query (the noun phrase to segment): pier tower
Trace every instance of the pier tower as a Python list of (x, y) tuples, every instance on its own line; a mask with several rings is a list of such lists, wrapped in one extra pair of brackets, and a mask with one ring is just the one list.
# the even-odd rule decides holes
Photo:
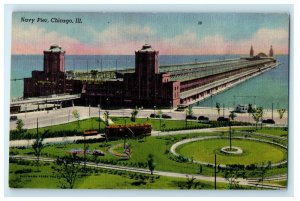
[(273, 57), (274, 56), (274, 52), (272, 46), (273, 45), (271, 45), (269, 53), (269, 57)]
[(44, 51), (44, 71), (47, 75), (48, 73), (52, 74), (55, 74), (59, 72), (64, 72), (64, 66), (65, 60), (64, 62), (65, 52), (60, 46), (56, 45), (51, 45), (49, 49)]
[(254, 56), (254, 52), (253, 47), (251, 44), (250, 53), (250, 57), (253, 57)]
[(155, 82), (156, 75), (159, 73), (158, 60), (159, 51), (154, 50), (149, 44), (144, 44), (141, 49), (135, 52), (135, 71), (137, 80), (138, 90), (138, 94), (136, 94), (140, 100), (145, 98), (147, 99), (151, 98), (155, 99), (156, 92), (152, 89), (156, 89)]
[(62, 94), (67, 93), (71, 94), (76, 93), (80, 93), (82, 88), (82, 83), (78, 80), (66, 80), (66, 75), (64, 71), (65, 60), (65, 50), (57, 45), (51, 45), (49, 49), (43, 51), (44, 55), (44, 60), (43, 71), (38, 71), (36, 70), (32, 71), (32, 78), (24, 78), (24, 87), (23, 96), (24, 98), (33, 97), (45, 96), (57, 94)]

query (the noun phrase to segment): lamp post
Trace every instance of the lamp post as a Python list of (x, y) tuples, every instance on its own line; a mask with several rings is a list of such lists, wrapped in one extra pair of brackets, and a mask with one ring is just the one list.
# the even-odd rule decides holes
[(25, 105), (25, 119), (26, 119), (27, 107), (27, 105)]
[(214, 172), (214, 187), (216, 191), (216, 172), (217, 164), (216, 159), (217, 161), (216, 157), (216, 153), (215, 155), (215, 159)]
[(46, 109), (48, 114), (47, 105), (47, 98), (46, 96), (45, 109), (45, 111)]
[(68, 122), (70, 122), (70, 110), (69, 108), (68, 117)]
[(274, 120), (273, 117), (273, 101), (272, 104), (272, 120)]
[(100, 119), (101, 113), (101, 109), (100, 104), (98, 104), (99, 114), (99, 134), (101, 130), (101, 117)]
[(231, 129), (231, 125), (229, 120), (229, 130), (230, 144), (230, 151), (232, 150), (232, 146), (231, 137), (232, 139), (231, 134), (232, 134)]
[(161, 132), (162, 120), (162, 114), (161, 112), (159, 118), (160, 116), (160, 130)]
[(154, 118), (156, 118), (156, 112), (155, 114), (156, 106), (154, 106)]
[(185, 126), (187, 129), (187, 110), (186, 108), (186, 113), (185, 122)]

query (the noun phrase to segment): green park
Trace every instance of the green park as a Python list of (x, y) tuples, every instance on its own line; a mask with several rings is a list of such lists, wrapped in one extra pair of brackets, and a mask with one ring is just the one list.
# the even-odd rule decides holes
[[(152, 135), (126, 136), (112, 139), (108, 139), (103, 135), (93, 138), (82, 138), (82, 133), (88, 130), (96, 130), (100, 133), (104, 133), (108, 122), (95, 117), (52, 126), (29, 129), (24, 129), (21, 120), (15, 130), (11, 130), (10, 139), (14, 141), (21, 140), (29, 143), (22, 146), (10, 147), (9, 185), (13, 188), (60, 188), (139, 189), (277, 189), (286, 187), (287, 157), (288, 132), (286, 127), (276, 127), (268, 125), (257, 125), (238, 121), (222, 122), (216, 121), (200, 122), (196, 120), (177, 120), (157, 118), (147, 118), (115, 117), (107, 117), (117, 125), (151, 124), (152, 130)], [(62, 139), (58, 142), (47, 144), (46, 139), (55, 137)], [(129, 146), (130, 154), (124, 152)], [(79, 136), (70, 141), (66, 139)]]

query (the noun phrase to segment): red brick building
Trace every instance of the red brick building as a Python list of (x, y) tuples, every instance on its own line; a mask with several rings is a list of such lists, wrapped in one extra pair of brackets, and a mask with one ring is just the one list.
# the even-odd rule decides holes
[(276, 59), (273, 58), (272, 49), (269, 57), (264, 54), (259, 54), (254, 57), (254, 51), (251, 45), (250, 57), (222, 60), (171, 65), (163, 66), (159, 66), (159, 52), (155, 50), (149, 45), (145, 44), (141, 49), (135, 52), (135, 73), (127, 73), (117, 79), (106, 81), (85, 83), (83, 87), (82, 97), (86, 105), (95, 105), (99, 104), (104, 107), (120, 106), (167, 107), (175, 107), (180, 104), (191, 104), (212, 95), (220, 90), (233, 86), (234, 84), (248, 79), (276, 66)]
[(64, 67), (65, 63), (65, 52), (62, 48), (57, 45), (52, 45), (49, 49), (44, 51), (44, 64), (43, 71), (32, 71), (32, 78), (24, 78), (24, 86), (23, 97), (26, 98), (31, 97), (46, 96), (54, 94), (61, 94), (68, 93), (72, 94), (77, 93), (81, 93), (82, 85), (80, 81), (74, 80), (66, 79), (65, 71)]
[(32, 71), (32, 78), (25, 78), (24, 83), (24, 97), (33, 97), (64, 93), (75, 94), (81, 94), (81, 103), (84, 105), (96, 105), (100, 104), (103, 107), (152, 107), (157, 106), (158, 108), (165, 107), (175, 107), (180, 104), (191, 104), (210, 96), (237, 83), (248, 79), (276, 66), (278, 62), (273, 57), (273, 50), (271, 46), (270, 57), (261, 52), (254, 57), (254, 51), (252, 46), (250, 52), (250, 57), (211, 61), (159, 66), (159, 52), (155, 50), (149, 45), (145, 44), (141, 49), (135, 52), (135, 69), (129, 73), (123, 73), (115, 72), (117, 76), (114, 78), (97, 79), (73, 80), (73, 78), (67, 79), (64, 68), (64, 59), (65, 51), (60, 47), (56, 45), (51, 46), (49, 50), (44, 51), (44, 71)]
[(145, 44), (141, 49), (135, 52), (135, 73), (125, 73), (123, 78), (111, 81), (99, 82), (94, 82), (84, 83), (82, 96), (87, 105), (90, 104), (94, 105), (99, 103), (103, 106), (110, 107), (114, 105), (131, 106), (141, 106), (145, 107), (154, 106), (164, 106), (171, 107), (178, 105), (180, 102), (179, 94), (180, 88), (180, 83), (176, 81), (170, 81), (170, 75), (167, 73), (159, 73), (159, 52), (155, 50), (149, 45)]

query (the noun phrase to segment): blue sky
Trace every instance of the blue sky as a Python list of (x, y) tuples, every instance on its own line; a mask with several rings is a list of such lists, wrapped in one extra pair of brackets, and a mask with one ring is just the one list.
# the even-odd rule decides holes
[[(251, 44), (254, 46), (254, 50), (258, 52), (266, 52), (273, 45), (275, 52), (282, 54), (288, 54), (289, 16), (283, 13), (279, 14), (247, 13), (13, 13), (12, 54), (38, 54), (55, 42), (65, 48), (70, 54), (134, 54), (134, 50), (138, 49), (145, 43), (149, 43), (162, 54), (237, 54), (248, 53)], [(82, 24), (77, 24), (51, 23), (51, 18), (69, 19), (82, 18)], [(36, 19), (39, 17), (48, 19), (49, 23), (29, 23), (21, 22), (21, 17)], [(26, 46), (28, 50), (23, 50)]]

